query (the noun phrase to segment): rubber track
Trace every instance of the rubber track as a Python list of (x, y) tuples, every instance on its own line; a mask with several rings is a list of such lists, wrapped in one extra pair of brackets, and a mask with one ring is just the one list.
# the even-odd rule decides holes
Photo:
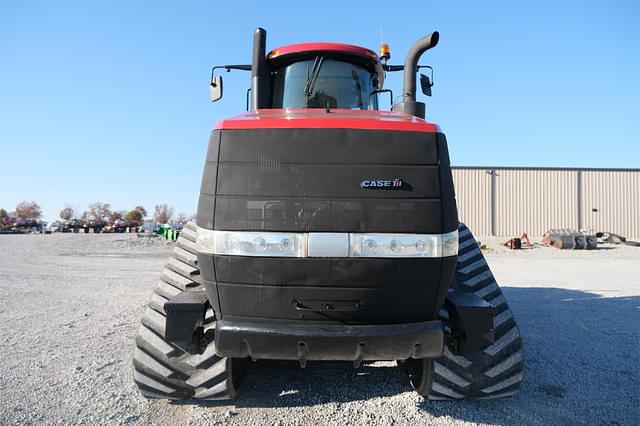
[[(190, 354), (164, 340), (165, 320), (164, 303), (170, 298), (183, 291), (191, 291), (198, 287), (199, 272), (195, 250), (195, 225), (191, 222), (183, 228), (170, 258), (161, 276), (157, 287), (152, 295), (135, 339), (135, 346), (133, 358), (134, 380), (140, 391), (146, 398), (175, 399), (225, 400), (234, 397), (229, 384), (230, 371), (228, 359), (216, 356), (213, 344), (208, 345), (203, 354)], [(206, 313), (205, 328), (215, 328), (214, 312), (210, 309)]]
[[(518, 391), (523, 379), (524, 359), (521, 335), (513, 315), (474, 237), (464, 223), (459, 224), (459, 250), (454, 287), (463, 291), (473, 293), (496, 306), (496, 314), (494, 322), (495, 343), (482, 351), (464, 356), (455, 356), (446, 348), (443, 357), (433, 361), (428, 398), (437, 400), (448, 399), (480, 399), (506, 397), (513, 395)], [(443, 310), (440, 317), (446, 323), (448, 319), (447, 312)]]

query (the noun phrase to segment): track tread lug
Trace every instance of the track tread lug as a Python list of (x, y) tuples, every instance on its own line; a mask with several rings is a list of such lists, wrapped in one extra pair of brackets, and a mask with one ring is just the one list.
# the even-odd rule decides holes
[[(164, 312), (164, 305), (167, 300), (184, 291), (193, 291), (192, 287), (200, 285), (194, 281), (199, 275), (195, 250), (195, 223), (189, 222), (180, 234), (156, 288), (150, 299), (136, 336), (133, 359), (134, 379), (141, 394), (147, 398), (166, 399), (180, 399), (229, 400), (236, 394), (229, 379), (233, 374), (232, 363), (226, 358), (216, 357), (213, 343), (206, 347), (203, 354), (190, 354), (164, 340), (166, 316)], [(215, 330), (215, 313), (209, 309), (205, 318), (206, 328)]]
[[(459, 230), (459, 255), (454, 286), (461, 291), (473, 293), (497, 307), (498, 314), (494, 318), (494, 331), (496, 335), (496, 341), (484, 350), (463, 356), (456, 356), (446, 347), (440, 360), (424, 360), (423, 371), (427, 378), (423, 378), (421, 383), (416, 385), (416, 390), (427, 399), (433, 400), (485, 399), (509, 397), (517, 393), (524, 376), (524, 353), (520, 333), (506, 300), (472, 234), (464, 224), (460, 223)], [(438, 316), (446, 321), (448, 316), (441, 312)]]

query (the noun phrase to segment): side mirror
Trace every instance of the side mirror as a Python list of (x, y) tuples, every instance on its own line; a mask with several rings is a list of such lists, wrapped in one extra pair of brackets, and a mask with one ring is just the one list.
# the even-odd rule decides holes
[(222, 76), (216, 76), (212, 78), (209, 89), (209, 93), (211, 101), (215, 102), (222, 98), (223, 92), (223, 87)]
[(420, 74), (420, 81), (422, 93), (428, 96), (432, 96), (431, 88), (434, 84), (433, 71), (433, 67), (426, 65), (419, 65), (417, 68), (418, 71), (423, 68), (427, 69), (429, 71), (427, 75)]
[(420, 82), (422, 93), (426, 95), (427, 96), (432, 96), (432, 93), (431, 88), (433, 84), (430, 78), (424, 74), (420, 74)]

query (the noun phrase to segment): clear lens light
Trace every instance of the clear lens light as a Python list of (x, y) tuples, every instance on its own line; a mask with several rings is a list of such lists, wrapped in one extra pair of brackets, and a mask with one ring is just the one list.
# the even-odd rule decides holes
[(293, 233), (263, 232), (242, 232), (209, 230), (197, 228), (196, 250), (202, 253), (226, 255), (253, 256), (292, 257), (304, 257), (306, 253), (306, 235)]
[(458, 234), (455, 230), (453, 233), (432, 235), (426, 234), (351, 234), (351, 245), (350, 256), (356, 257), (445, 257), (457, 255), (458, 245)]
[(292, 243), (290, 239), (289, 238), (285, 238), (280, 241), (280, 248), (285, 251), (286, 251), (290, 250)]
[[(393, 257), (403, 258), (410, 257), (446, 257), (458, 255), (458, 231), (445, 234), (389, 234), (385, 233), (373, 234), (356, 233), (344, 234), (344, 238), (336, 238), (336, 233), (329, 234), (332, 238), (332, 249), (334, 253), (343, 253), (338, 257), (344, 257), (348, 252), (348, 257), (372, 257), (376, 258)], [(303, 233), (227, 231), (209, 230), (198, 227), (197, 231), (196, 248), (198, 252), (211, 254), (249, 256), (292, 257), (313, 257), (308, 248), (309, 233)], [(322, 233), (313, 233), (317, 245), (322, 243)], [(341, 247), (333, 247), (340, 242)]]
[(459, 238), (458, 231), (454, 231), (454, 232), (442, 235), (442, 257), (455, 256), (458, 254)]
[(371, 256), (375, 255), (377, 246), (377, 243), (372, 239), (367, 239), (362, 242), (362, 252), (366, 254)]
[(256, 237), (253, 242), (254, 248), (259, 251), (264, 251), (267, 247), (266, 241), (261, 237)]

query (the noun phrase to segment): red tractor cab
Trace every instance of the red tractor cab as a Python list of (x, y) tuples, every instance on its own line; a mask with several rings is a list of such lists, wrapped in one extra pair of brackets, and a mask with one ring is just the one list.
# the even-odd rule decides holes
[(273, 50), (267, 56), (271, 62), (272, 72), (272, 88), (270, 100), (270, 108), (314, 108), (360, 110), (378, 110), (377, 91), (382, 88), (384, 72), (378, 57), (373, 51), (352, 45), (333, 43), (306, 43), (287, 46)]
[(265, 30), (257, 29), (254, 38), (254, 56), (252, 65), (229, 65), (213, 67), (210, 91), (212, 102), (222, 98), (222, 76), (215, 76), (215, 69), (252, 71), (251, 103), (248, 96), (247, 109), (269, 109), (322, 108), (328, 111), (333, 109), (354, 110), (378, 110), (378, 94), (389, 92), (393, 103), (393, 95), (391, 89), (383, 89), (385, 72), (393, 71), (410, 70), (405, 76), (405, 86), (401, 101), (393, 106), (393, 111), (404, 112), (424, 118), (424, 104), (416, 101), (415, 72), (422, 68), (427, 68), (431, 71), (430, 76), (420, 75), (422, 91), (427, 95), (431, 95), (432, 77), (432, 68), (427, 66), (419, 66), (417, 62), (420, 55), (437, 44), (439, 36), (437, 32), (430, 34), (417, 42), (408, 56), (405, 65), (390, 65), (386, 63), (390, 56), (388, 45), (382, 44), (380, 56), (370, 49), (348, 44), (320, 42), (291, 44), (274, 49), (265, 55)]

